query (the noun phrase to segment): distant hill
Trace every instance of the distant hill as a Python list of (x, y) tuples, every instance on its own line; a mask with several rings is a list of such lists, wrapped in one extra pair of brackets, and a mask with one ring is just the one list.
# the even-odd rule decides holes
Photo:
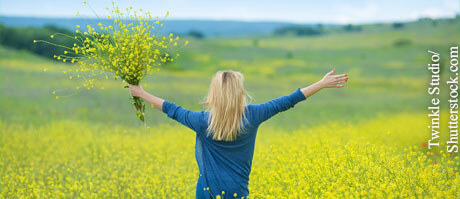
[[(275, 29), (282, 27), (294, 25), (299, 25), (299, 24), (279, 22), (255, 22), (233, 21), (226, 20), (222, 21), (212, 20), (166, 20), (164, 31), (168, 33), (172, 32), (175, 33), (187, 33), (192, 30), (202, 32), (206, 37), (223, 36), (239, 36), (261, 34), (269, 34), (273, 33)], [(45, 18), (23, 17), (0, 16), (0, 22), (6, 26), (19, 27), (42, 27), (46, 25), (53, 25), (67, 29), (74, 30), (76, 25), (83, 25), (88, 24), (95, 25), (102, 20), (95, 19), (69, 18)], [(109, 22), (105, 19), (101, 21)], [(310, 24), (301, 24), (305, 26)]]

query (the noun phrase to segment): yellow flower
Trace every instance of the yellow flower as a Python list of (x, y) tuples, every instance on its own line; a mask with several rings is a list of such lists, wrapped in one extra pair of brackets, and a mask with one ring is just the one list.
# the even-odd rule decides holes
[[(78, 59), (65, 56), (54, 55), (55, 58), (64, 62), (68, 61), (72, 63), (78, 62), (79, 71), (76, 77), (80, 80), (80, 73), (87, 73), (88, 75), (81, 78), (87, 80), (82, 84), (86, 89), (94, 88), (94, 83), (92, 80), (97, 78), (97, 71), (113, 73), (114, 79), (119, 79), (137, 82), (141, 81), (149, 73), (160, 70), (159, 66), (169, 61), (174, 61), (168, 53), (174, 53), (172, 47), (177, 46), (179, 37), (170, 32), (169, 37), (169, 43), (166, 37), (155, 33), (163, 24), (158, 19), (152, 22), (148, 20), (152, 18), (150, 12), (144, 12), (142, 9), (131, 11), (132, 7), (128, 7), (127, 11), (132, 13), (123, 15), (120, 9), (112, 2), (114, 6), (108, 18), (113, 18), (106, 26), (100, 22), (98, 23), (99, 29), (95, 29), (88, 25), (88, 30), (83, 32), (79, 31), (80, 25), (76, 25), (75, 33), (79, 36), (72, 36), (75, 40), (72, 44), (71, 51), (65, 50), (63, 54), (66, 55), (70, 53), (78, 55)], [(139, 115), (144, 115), (143, 111), (136, 110)], [(152, 25), (154, 24), (161, 24), (157, 27)], [(67, 78), (72, 79), (73, 75)], [(71, 71), (62, 71), (66, 73)], [(54, 34), (49, 37), (53, 38)], [(165, 14), (169, 15), (169, 11)]]

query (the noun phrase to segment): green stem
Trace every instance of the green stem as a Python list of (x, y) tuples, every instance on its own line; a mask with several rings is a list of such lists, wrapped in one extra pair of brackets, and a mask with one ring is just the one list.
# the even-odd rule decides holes
[(143, 122), (144, 122), (144, 118), (145, 104), (143, 103), (143, 99), (138, 97), (133, 97), (132, 100), (133, 98), (133, 103), (135, 107), (136, 111), (136, 114), (139, 119)]

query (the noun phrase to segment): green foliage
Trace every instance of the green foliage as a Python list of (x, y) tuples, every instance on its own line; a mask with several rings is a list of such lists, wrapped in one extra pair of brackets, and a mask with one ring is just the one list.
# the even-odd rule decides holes
[(392, 44), (396, 47), (401, 47), (411, 45), (413, 42), (411, 40), (407, 39), (399, 39), (397, 40)]
[(401, 29), (405, 27), (404, 23), (402, 23), (396, 22), (392, 24), (393, 29)]
[(195, 30), (191, 30), (185, 35), (187, 35), (194, 38), (198, 39), (202, 39), (206, 37), (205, 36), (202, 32)]
[(253, 39), (253, 47), (257, 47), (255, 48), (259, 47), (259, 40), (257, 39)]
[(343, 27), (343, 28), (345, 32), (359, 32), (363, 29), (361, 28), (363, 27), (350, 24), (348, 24)]
[[(54, 55), (63, 53), (64, 49), (55, 46), (51, 46), (46, 44), (34, 44), (33, 40), (51, 40), (50, 35), (57, 33), (63, 33), (71, 36), (75, 35), (68, 30), (50, 25), (48, 25), (42, 28), (26, 27), (28, 28), (16, 27), (7, 27), (3, 25), (0, 25), (0, 38), (1, 36), (0, 44), (17, 49), (23, 49), (31, 51), (39, 55), (44, 56), (52, 59)], [(72, 46), (74, 42), (72, 38), (57, 36), (53, 39), (53, 43), (54, 42), (68, 46)]]
[(323, 30), (317, 27), (305, 26), (287, 26), (289, 27), (284, 27), (276, 29), (274, 32), (275, 35), (287, 35), (306, 36), (314, 36), (323, 34)]
[(286, 54), (286, 58), (288, 59), (292, 59), (294, 56), (293, 57), (293, 52), (292, 51), (288, 51)]

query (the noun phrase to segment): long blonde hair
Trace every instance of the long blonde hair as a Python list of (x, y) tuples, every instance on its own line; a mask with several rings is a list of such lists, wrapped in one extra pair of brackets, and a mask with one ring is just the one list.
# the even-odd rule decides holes
[(213, 139), (216, 140), (232, 141), (236, 139), (240, 132), (242, 132), (245, 128), (242, 121), (243, 117), (247, 121), (245, 113), (245, 108), (248, 103), (248, 99), (252, 99), (245, 90), (243, 85), (244, 77), (240, 72), (229, 70), (222, 70), (224, 71), (219, 71), (214, 75), (210, 85), (207, 97), (200, 104), (207, 105), (207, 109), (209, 113), (207, 133), (208, 136), (213, 135)]

